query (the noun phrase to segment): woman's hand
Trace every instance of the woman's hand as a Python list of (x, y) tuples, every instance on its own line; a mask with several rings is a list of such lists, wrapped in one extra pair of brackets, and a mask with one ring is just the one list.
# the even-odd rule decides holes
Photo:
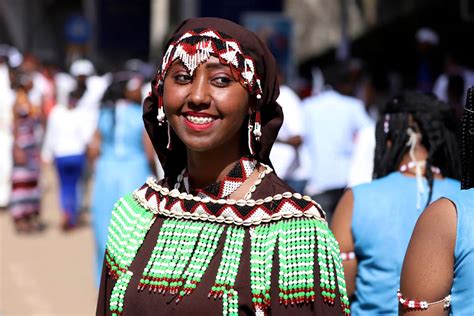
[(101, 150), (101, 136), (100, 132), (97, 128), (91, 140), (91, 141), (87, 146), (87, 156), (92, 166), (96, 160), (100, 154)]

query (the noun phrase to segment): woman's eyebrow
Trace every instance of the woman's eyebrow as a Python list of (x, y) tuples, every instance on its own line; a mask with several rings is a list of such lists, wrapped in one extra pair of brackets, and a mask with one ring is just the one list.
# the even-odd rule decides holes
[(225, 65), (219, 62), (209, 62), (205, 64), (205, 67), (209, 69), (210, 68), (218, 69), (227, 68), (230, 66), (226, 65)]

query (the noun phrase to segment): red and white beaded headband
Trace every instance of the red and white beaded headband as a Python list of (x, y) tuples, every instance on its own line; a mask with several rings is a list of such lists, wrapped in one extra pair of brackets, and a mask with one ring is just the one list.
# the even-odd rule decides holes
[(225, 34), (209, 29), (197, 29), (188, 31), (184, 34), (176, 41), (171, 43), (168, 47), (163, 58), (161, 67), (157, 76), (156, 87), (158, 91), (158, 120), (160, 123), (164, 122), (165, 117), (162, 100), (163, 93), (163, 82), (167, 72), (174, 61), (180, 60), (190, 73), (192, 75), (198, 66), (208, 60), (212, 56), (217, 57), (222, 64), (229, 65), (239, 76), (242, 83), (246, 88), (250, 94), (255, 95), (257, 99), (261, 99), (262, 95), (262, 91), (261, 82), (257, 73), (254, 61), (244, 50), (238, 42)]

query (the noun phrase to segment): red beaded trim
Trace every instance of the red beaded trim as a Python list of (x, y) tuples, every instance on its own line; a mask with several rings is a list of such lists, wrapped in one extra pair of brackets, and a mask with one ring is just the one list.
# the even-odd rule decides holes
[(113, 258), (108, 252), (106, 249), (105, 255), (106, 261), (105, 259), (105, 264), (106, 264), (109, 276), (110, 276), (115, 280), (119, 279), (120, 274), (117, 272), (121, 271), (121, 273), (126, 273), (127, 270), (123, 268), (122, 268), (117, 264)]

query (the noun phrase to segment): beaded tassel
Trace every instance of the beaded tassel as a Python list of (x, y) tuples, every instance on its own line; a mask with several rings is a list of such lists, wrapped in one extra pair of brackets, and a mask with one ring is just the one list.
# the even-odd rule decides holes
[(112, 291), (110, 301), (110, 310), (113, 316), (117, 316), (122, 314), (123, 310), (123, 304), (126, 290), (133, 274), (130, 270), (125, 273), (121, 274), (116, 283)]
[(183, 273), (187, 265), (190, 260), (197, 242), (199, 234), (205, 223), (171, 220), (167, 223), (164, 223), (162, 230), (164, 233), (159, 235), (151, 257), (143, 273), (143, 276), (139, 284), (139, 290), (147, 286), (147, 280), (150, 285), (150, 290), (157, 291), (160, 293), (165, 293), (176, 294), (183, 284)]
[(224, 227), (220, 225), (210, 224), (206, 224), (203, 228), (196, 248), (188, 266), (184, 274), (184, 284), (176, 301), (179, 302), (185, 295), (189, 295), (196, 287), (201, 280), (211, 260), (214, 255), (221, 235), (224, 229)]
[(223, 316), (228, 316), (226, 315), (233, 316), (237, 316), (238, 314), (238, 293), (234, 288), (227, 290), (224, 291), (223, 298)]
[(109, 255), (118, 261), (114, 263), (121, 269), (127, 269), (133, 260), (135, 255), (144, 239), (146, 233), (154, 221), (154, 215), (141, 207), (135, 201), (131, 195), (127, 195), (118, 202), (115, 206), (112, 216), (111, 224), (108, 229), (109, 235), (106, 247)]
[[(226, 232), (226, 239), (224, 243), (224, 247), (221, 261), (218, 270), (215, 283), (212, 287), (208, 297), (223, 298), (223, 305), (225, 311), (229, 306), (238, 304), (238, 297), (237, 293), (233, 288), (237, 275), (240, 262), (245, 234), (245, 230), (241, 227), (236, 227), (230, 226)], [(232, 308), (232, 310), (229, 310), (229, 315), (237, 315), (237, 309)]]
[(106, 247), (106, 263), (112, 277), (117, 278), (117, 281), (113, 289), (109, 308), (114, 314), (119, 315), (122, 313), (124, 296), (129, 282), (133, 274), (128, 269), (145, 238), (146, 233), (154, 222), (155, 218), (153, 214), (140, 207), (130, 194), (123, 198), (116, 204), (112, 214), (111, 223), (109, 227), (109, 235)]
[(347, 295), (347, 292), (342, 261), (339, 254), (340, 252), (338, 243), (331, 231), (328, 231), (329, 243), (330, 249), (335, 267), (336, 271), (337, 282), (340, 296), (341, 304), (343, 311), (346, 315), (350, 315), (350, 306), (349, 299)]
[(163, 264), (158, 263), (159, 259), (164, 258), (163, 253), (167, 241), (173, 234), (177, 221), (175, 220), (165, 220), (161, 228), (158, 236), (157, 241), (151, 255), (150, 259), (147, 264), (142, 275), (142, 277), (138, 285), (138, 290), (144, 290), (148, 285), (150, 290), (155, 292), (161, 284), (161, 280), (158, 280), (157, 274), (158, 270), (157, 266), (161, 266)]
[(198, 239), (199, 234), (204, 224), (199, 222), (183, 222), (183, 225), (179, 227), (183, 232), (175, 234), (176, 241), (180, 244), (174, 256), (170, 266), (168, 266), (166, 276), (171, 275), (169, 282), (169, 290), (172, 295), (176, 294), (183, 284), (183, 278), (182, 278), (184, 270), (188, 263), (192, 255)]
[[(318, 262), (320, 270), (320, 281), (321, 293), (323, 297), (323, 301), (333, 305), (336, 297), (335, 291), (336, 287), (336, 275), (340, 297), (342, 310), (346, 315), (350, 314), (349, 304), (344, 277), (344, 273), (342, 263), (339, 254), (339, 249), (338, 244), (335, 238), (328, 228), (326, 223), (316, 221), (316, 230), (318, 245), (317, 244), (318, 254)], [(337, 272), (335, 277), (334, 270)]]
[(277, 224), (271, 224), (269, 225), (262, 225), (250, 229), (251, 243), (251, 256), (250, 260), (251, 266), (251, 279), (252, 301), (257, 314), (261, 314), (265, 312), (270, 305), (271, 272), (273, 264), (273, 256), (278, 233), (279, 225)]
[(279, 246), (279, 260), (280, 264), (279, 279), (279, 295), (280, 303), (287, 305), (291, 304), (308, 303), (314, 301), (315, 297), (314, 286), (314, 262), (315, 240), (315, 227), (317, 220), (294, 220), (284, 221), (280, 223)]

